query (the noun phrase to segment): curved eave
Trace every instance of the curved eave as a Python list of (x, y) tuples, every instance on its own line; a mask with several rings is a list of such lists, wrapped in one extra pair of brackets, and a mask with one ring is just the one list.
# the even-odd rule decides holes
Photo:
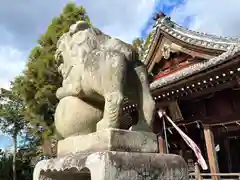
[[(169, 20), (167, 22), (166, 20), (161, 23), (159, 23), (160, 29), (167, 31), (173, 30), (174, 32), (178, 34), (187, 37), (185, 38), (190, 38), (190, 39), (186, 41), (189, 42), (191, 44), (195, 44), (203, 47), (208, 47), (211, 49), (228, 50), (229, 46), (240, 43), (240, 39), (238, 38), (227, 37), (212, 35), (191, 30), (184, 28), (181, 26)], [(207, 44), (199, 44), (202, 42), (191, 42), (192, 40), (196, 40), (202, 41), (208, 43), (207, 46), (205, 45)], [(184, 39), (184, 37), (178, 37), (178, 39)], [(172, 33), (170, 32), (169, 32), (170, 34)]]
[(205, 53), (211, 55), (219, 55), (224, 52), (228, 51), (231, 48), (240, 44), (240, 39), (236, 38), (221, 37), (198, 32), (187, 29), (184, 28), (171, 21), (169, 17), (163, 17), (165, 18), (158, 19), (155, 24), (152, 32), (152, 36), (149, 47), (148, 48), (145, 53), (145, 59), (144, 63), (148, 66), (148, 65), (152, 59), (154, 53), (157, 49), (157, 44), (159, 44), (160, 37), (163, 35), (169, 39), (183, 46), (194, 51), (199, 52)]
[(160, 33), (159, 29), (154, 27), (152, 31), (152, 34), (149, 45), (146, 50), (144, 58), (144, 63), (147, 67), (148, 66), (150, 61), (151, 61), (152, 58), (153, 60), (153, 55), (155, 51), (153, 50), (157, 49), (158, 46), (161, 40), (162, 36), (161, 35), (161, 31)]
[(227, 51), (228, 50), (222, 49), (216, 49), (203, 46), (200, 46), (196, 44), (187, 42), (187, 41), (183, 39), (179, 39), (168, 33), (161, 30), (160, 30), (162, 35), (164, 36), (171, 41), (176, 43), (176, 44), (181, 46), (185, 48), (186, 49), (199, 53), (208, 55), (213, 56), (217, 56)]
[(239, 56), (240, 56), (240, 46), (232, 46), (230, 50), (222, 54), (221, 55), (205, 61), (197, 63), (183, 69), (171, 74), (167, 75), (166, 76), (154, 81), (150, 85), (151, 90), (154, 91), (157, 89), (162, 88), (166, 86), (168, 86), (172, 84), (180, 81), (194, 75), (202, 72), (208, 69), (215, 67), (224, 63), (227, 63), (231, 61), (234, 57)]

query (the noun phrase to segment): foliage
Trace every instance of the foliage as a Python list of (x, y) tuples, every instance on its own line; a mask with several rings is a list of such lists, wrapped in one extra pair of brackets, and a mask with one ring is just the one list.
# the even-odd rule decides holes
[(134, 48), (138, 53), (139, 57), (139, 59), (142, 59), (144, 51), (144, 40), (140, 38), (135, 38), (137, 39), (133, 40), (132, 44)]
[(1, 89), (0, 98), (0, 125), (1, 131), (10, 135), (13, 137), (13, 136), (17, 136), (24, 128), (25, 124), (23, 113), (24, 106), (23, 103), (18, 94), (11, 90)]
[(84, 20), (90, 23), (89, 19), (84, 8), (82, 7), (77, 7), (75, 3), (70, 3), (63, 9), (63, 13), (53, 19), (46, 31), (40, 38), (37, 46), (33, 48), (29, 56), (29, 60), (26, 66), (26, 68), (23, 74), (15, 79), (14, 86), (26, 104), (25, 117), (31, 124), (34, 128), (40, 130), (31, 133), (36, 133), (36, 136), (41, 136), (41, 138), (45, 139), (53, 134), (54, 130), (53, 121), (54, 120), (53, 116), (56, 106), (58, 102), (55, 95), (56, 90), (61, 86), (62, 79), (57, 70), (58, 65), (54, 58), (56, 47), (56, 43), (63, 33), (67, 32), (70, 26), (74, 23), (79, 20)]
[(24, 105), (18, 94), (12, 89), (8, 90), (4, 89), (1, 89), (0, 98), (0, 125), (1, 131), (11, 136), (13, 140), (13, 159), (12, 157), (13, 165), (13, 180), (17, 179), (16, 178), (16, 159), (17, 141), (17, 137), (25, 127), (26, 123), (24, 119), (23, 113), (24, 109)]
[(134, 48), (138, 53), (139, 55), (139, 59), (142, 60), (143, 60), (144, 56), (145, 53), (148, 48), (152, 34), (153, 33), (149, 33), (149, 34), (145, 40), (144, 40), (141, 38), (137, 38), (134, 40), (133, 40), (132, 44)]
[(148, 47), (149, 49), (150, 42), (151, 44), (152, 32), (150, 32), (147, 37), (145, 41), (144, 45), (145, 51)]
[(1, 150), (0, 151), (0, 180), (6, 180), (13, 179), (11, 178), (12, 176), (12, 156), (11, 156), (5, 152)]
[[(29, 154), (29, 151), (24, 150), (19, 150), (16, 155), (16, 179), (27, 180), (32, 180), (33, 169), (32, 158), (30, 158), (35, 156), (33, 154)], [(13, 174), (12, 169), (13, 156), (10, 152), (6, 151), (0, 151), (0, 180), (8, 180), (12, 179)]]

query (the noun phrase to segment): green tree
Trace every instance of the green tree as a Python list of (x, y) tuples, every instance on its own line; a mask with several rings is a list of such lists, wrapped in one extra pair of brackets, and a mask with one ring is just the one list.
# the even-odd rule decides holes
[(11, 89), (12, 90), (1, 89), (0, 98), (0, 127), (1, 131), (7, 134), (12, 137), (13, 141), (13, 162), (12, 166), (13, 172), (13, 180), (17, 179), (16, 178), (16, 163), (17, 143), (17, 138), (18, 136), (24, 128), (26, 124), (25, 120), (23, 115), (24, 109), (23, 101), (20, 98), (19, 94), (18, 94)]
[(139, 59), (142, 59), (143, 58), (144, 48), (144, 40), (140, 38), (137, 38), (133, 40), (132, 44), (134, 48), (138, 53), (139, 57)]
[(149, 34), (146, 38), (145, 40), (141, 38), (137, 38), (133, 40), (132, 44), (135, 50), (137, 51), (139, 55), (139, 59), (142, 60), (143, 60), (144, 57), (144, 53), (145, 55), (147, 49), (148, 49), (150, 42), (150, 38), (151, 40), (152, 33), (149, 33)]
[[(32, 180), (34, 165), (32, 162), (33, 157), (35, 157), (34, 151), (32, 151), (29, 149), (19, 149), (16, 155), (16, 179), (23, 180)], [(13, 175), (12, 165), (13, 163), (13, 154), (10, 152), (5, 150), (5, 151), (0, 150), (0, 180), (8, 180), (12, 179)]]
[(41, 128), (41, 131), (35, 132), (37, 136), (41, 136), (43, 140), (53, 135), (54, 129), (53, 123), (54, 119), (54, 113), (56, 106), (58, 102), (55, 95), (56, 90), (61, 86), (62, 78), (59, 74), (57, 70), (58, 65), (54, 58), (54, 56), (56, 49), (56, 44), (58, 40), (64, 33), (68, 31), (70, 26), (74, 23), (79, 20), (84, 20), (90, 23), (90, 21), (87, 15), (85, 10), (82, 6), (80, 7), (73, 3), (69, 3), (63, 10), (62, 14), (61, 14), (53, 19), (46, 31), (40, 38), (37, 46), (33, 48), (29, 56), (29, 60), (26, 66), (26, 68), (22, 75), (16, 78), (14, 85), (26, 104), (25, 116), (33, 126), (37, 129)]
[(1, 149), (0, 150), (0, 179), (3, 180), (7, 180), (11, 179), (12, 175), (12, 156), (9, 154), (5, 152)]
[(149, 46), (151, 42), (150, 43), (152, 36), (152, 32), (150, 32), (146, 38), (144, 44), (144, 48), (146, 51), (148, 47), (149, 49)]

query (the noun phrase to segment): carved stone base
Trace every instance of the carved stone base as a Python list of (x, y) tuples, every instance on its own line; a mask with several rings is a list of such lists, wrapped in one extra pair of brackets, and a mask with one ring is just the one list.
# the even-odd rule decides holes
[(126, 130), (109, 128), (89, 134), (85, 135), (81, 135), (67, 138), (58, 142), (58, 156), (64, 156), (68, 154), (71, 154), (87, 152), (113, 151), (131, 152), (158, 153), (158, 145), (157, 136), (153, 133), (148, 132), (130, 131)]
[(97, 152), (89, 154), (83, 154), (83, 153), (61, 157), (54, 159), (40, 161), (36, 166), (34, 172), (34, 176), (33, 180), (91, 180), (159, 180), (188, 180), (188, 173), (187, 166), (185, 162), (180, 156), (176, 155), (153, 153), (142, 153), (122, 152), (110, 151), (108, 152)]

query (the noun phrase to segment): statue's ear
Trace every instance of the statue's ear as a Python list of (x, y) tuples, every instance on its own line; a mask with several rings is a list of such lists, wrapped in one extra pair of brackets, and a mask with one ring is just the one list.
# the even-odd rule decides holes
[(97, 35), (102, 35), (103, 33), (98, 29), (94, 27), (92, 27), (92, 29), (95, 33)]

